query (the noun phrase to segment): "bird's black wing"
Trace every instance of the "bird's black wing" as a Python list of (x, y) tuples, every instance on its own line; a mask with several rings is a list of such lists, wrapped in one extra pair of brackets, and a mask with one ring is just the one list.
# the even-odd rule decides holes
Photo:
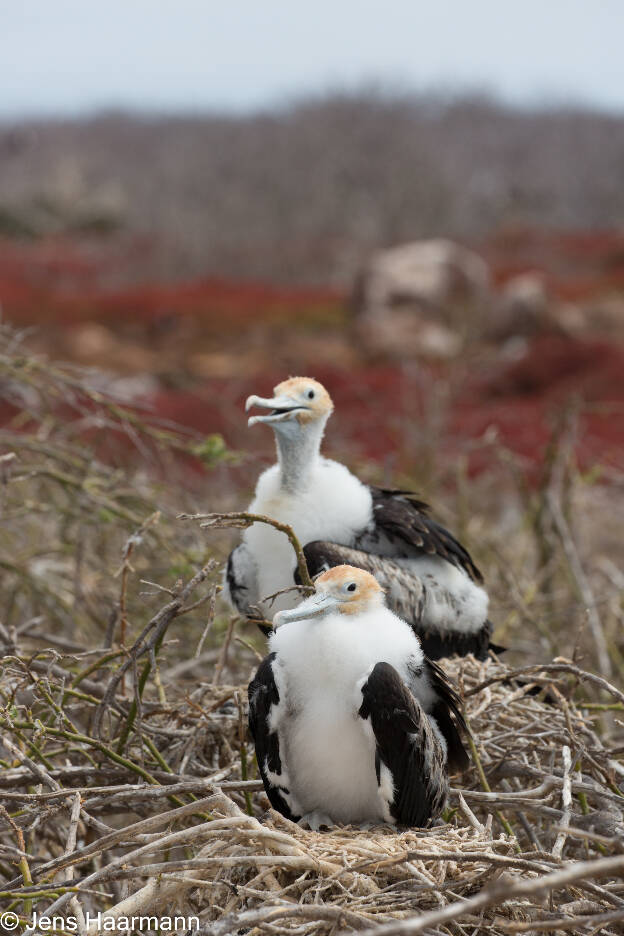
[(490, 639), (493, 629), (492, 621), (486, 620), (477, 631), (455, 631), (450, 628), (442, 632), (430, 630), (416, 631), (419, 637), (423, 651), (427, 657), (433, 660), (450, 657), (454, 655), (465, 656), (472, 654), (479, 660), (487, 660), (489, 649), (497, 654), (505, 652), (506, 648), (492, 643)]
[[(362, 719), (370, 721), (376, 744), (375, 767), (380, 794), (385, 800), (391, 815), (399, 825), (422, 826), (439, 815), (444, 806), (448, 793), (448, 782), (444, 751), (424, 710), (405, 685), (396, 670), (388, 663), (378, 662), (362, 687), (363, 700), (358, 714)], [(386, 771), (390, 774), (392, 790), (388, 790)]]
[[(387, 604), (399, 617), (408, 622), (418, 637), (425, 655), (433, 660), (457, 654), (463, 656), (472, 653), (479, 659), (485, 659), (491, 646), (492, 623), (486, 620), (480, 628), (475, 631), (454, 628), (453, 624), (454, 616), (449, 614), (449, 621), (444, 630), (434, 630), (427, 626), (426, 611), (427, 593), (437, 587), (431, 582), (424, 582), (412, 569), (407, 569), (388, 556), (323, 541), (314, 541), (303, 547), (309, 573), (313, 577), (328, 569), (342, 564), (346, 564), (361, 568), (373, 575), (385, 591)], [(440, 596), (444, 589), (439, 589)]]
[(469, 759), (462, 740), (462, 734), (466, 735), (468, 730), (461, 709), (461, 704), (456, 691), (442, 668), (436, 663), (426, 657), (419, 666), (408, 666), (415, 681), (410, 687), (415, 696), (419, 698), (419, 681), (424, 680), (428, 690), (427, 697), (433, 696), (433, 701), (426, 705), (426, 712), (434, 718), (447, 744), (447, 765), (451, 771), (462, 771), (469, 765)]
[[(248, 686), (249, 712), (249, 728), (254, 741), (257, 762), (266, 793), (273, 808), (289, 819), (295, 821), (300, 817), (293, 814), (285, 798), (289, 793), (286, 779), (287, 774), (283, 764), (280, 748), (278, 732), (269, 728), (272, 709), (280, 703), (280, 697), (273, 670), (276, 653), (271, 653), (262, 661), (254, 678)], [(284, 784), (279, 782), (283, 776)]]
[(482, 576), (467, 550), (445, 528), (430, 517), (428, 505), (411, 492), (370, 486), (373, 504), (373, 523), (357, 537), (354, 547), (365, 551), (402, 558), (413, 558), (419, 555), (437, 556), (464, 570), (472, 580), (479, 584), (483, 582)]

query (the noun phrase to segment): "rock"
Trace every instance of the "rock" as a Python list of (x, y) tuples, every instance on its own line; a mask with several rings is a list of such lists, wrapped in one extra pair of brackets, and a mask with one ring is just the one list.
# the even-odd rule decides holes
[(76, 325), (67, 331), (66, 340), (66, 346), (71, 357), (90, 364), (114, 357), (118, 350), (118, 341), (112, 330), (96, 322), (90, 321)]
[(544, 278), (538, 271), (530, 271), (512, 277), (504, 286), (495, 304), (495, 318), (492, 324), (491, 336), (498, 340), (504, 340), (517, 336), (531, 336), (550, 329), (552, 325), (549, 314), (549, 298)]
[(570, 303), (563, 303), (554, 307), (552, 311), (552, 318), (555, 325), (563, 334), (571, 336), (581, 335), (591, 330), (588, 321), (589, 316), (587, 311), (578, 305)]
[(607, 294), (573, 302), (558, 300), (548, 292), (544, 276), (535, 270), (514, 277), (505, 284), (495, 305), (496, 318), (489, 333), (497, 340), (505, 340), (516, 336), (531, 337), (546, 333), (550, 333), (576, 337), (600, 334), (620, 337), (624, 332), (624, 302), (618, 293)]
[(568, 307), (566, 322), (570, 328), (574, 327), (577, 333), (582, 330), (595, 333), (599, 332), (605, 335), (610, 335), (619, 340), (624, 336), (624, 298), (621, 292), (614, 292), (604, 295), (598, 296), (590, 300), (585, 300), (581, 307), (575, 307), (574, 315)]
[(246, 352), (204, 351), (199, 351), (189, 355), (186, 364), (188, 371), (196, 377), (205, 378), (230, 378), (238, 376), (242, 373), (249, 374), (256, 374), (262, 371), (263, 366), (270, 367), (270, 360), (267, 364), (264, 356), (255, 349)]
[(475, 316), (478, 320), (489, 303), (490, 290), (488, 265), (475, 253), (449, 240), (438, 239), (410, 243), (375, 252), (358, 277), (353, 294), (353, 309), (358, 332), (365, 346), (372, 351), (393, 354), (423, 354), (438, 357), (452, 357), (461, 349), (467, 322), (473, 327)]
[(410, 243), (379, 251), (373, 255), (360, 276), (360, 297), (358, 314), (371, 314), (382, 308), (403, 305), (440, 313), (440, 317), (445, 318), (450, 306), (459, 302), (488, 300), (489, 292), (489, 273), (487, 265), (477, 254), (449, 240), (437, 239)]
[(391, 310), (383, 316), (372, 316), (361, 323), (360, 334), (362, 342), (369, 351), (381, 351), (392, 356), (403, 357), (406, 353), (436, 359), (449, 359), (455, 357), (463, 347), (462, 337), (456, 332), (439, 323), (402, 310)]

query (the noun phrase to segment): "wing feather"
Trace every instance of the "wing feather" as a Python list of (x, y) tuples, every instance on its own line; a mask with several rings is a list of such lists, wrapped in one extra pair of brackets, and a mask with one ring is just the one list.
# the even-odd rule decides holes
[[(394, 668), (388, 663), (378, 662), (361, 688), (363, 699), (358, 715), (365, 720), (370, 720), (376, 743), (376, 765), (379, 793), (383, 798), (391, 815), (399, 825), (422, 826), (439, 815), (444, 806), (448, 793), (448, 781), (443, 748), (424, 710), (407, 688)], [(390, 791), (382, 777), (381, 764), (389, 772), (392, 782)]]
[(372, 552), (385, 552), (398, 558), (409, 558), (419, 555), (437, 555), (465, 571), (473, 581), (479, 584), (483, 583), (483, 577), (468, 552), (447, 529), (430, 517), (428, 505), (408, 491), (370, 486), (373, 505), (373, 525), (361, 533), (354, 545), (360, 549)]
[(435, 719), (438, 726), (447, 743), (447, 764), (452, 771), (462, 771), (469, 765), (469, 759), (463, 743), (461, 735), (469, 732), (461, 710), (461, 703), (454, 687), (449, 680), (446, 674), (438, 664), (429, 659), (425, 658), (423, 669), (429, 686), (433, 691), (435, 700), (428, 712)]
[(287, 786), (279, 782), (279, 778), (287, 775), (280, 746), (278, 732), (271, 728), (271, 716), (273, 709), (280, 704), (280, 696), (273, 669), (276, 653), (271, 653), (262, 661), (254, 678), (248, 686), (249, 710), (249, 725), (255, 746), (258, 768), (268, 797), (273, 808), (289, 819), (296, 821), (299, 817), (293, 814), (286, 799), (290, 792)]

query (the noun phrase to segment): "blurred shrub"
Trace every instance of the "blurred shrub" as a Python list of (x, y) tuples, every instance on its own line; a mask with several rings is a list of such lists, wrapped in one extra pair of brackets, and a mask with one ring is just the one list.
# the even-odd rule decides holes
[(474, 237), (509, 226), (614, 227), (624, 218), (624, 118), (586, 110), (559, 108), (514, 110), (484, 98), (453, 99), (364, 91), (352, 95), (334, 94), (247, 116), (135, 118), (115, 114), (79, 121), (0, 128), (0, 206), (9, 214), (44, 192), (48, 199), (65, 206), (69, 231), (80, 204), (107, 204), (106, 217), (121, 217), (130, 231), (150, 232), (164, 245), (158, 260), (162, 274), (190, 275), (200, 272), (343, 283), (371, 248), (424, 236)]

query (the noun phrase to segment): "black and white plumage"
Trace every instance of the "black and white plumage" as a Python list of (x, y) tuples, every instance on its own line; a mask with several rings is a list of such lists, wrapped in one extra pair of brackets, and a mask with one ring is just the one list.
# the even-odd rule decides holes
[[(395, 557), (381, 555), (369, 550), (314, 540), (303, 548), (310, 576), (314, 577), (323, 571), (339, 564), (349, 564), (370, 572), (379, 582), (386, 592), (389, 604), (400, 617), (408, 621), (419, 636), (423, 652), (433, 660), (457, 654), (462, 656), (472, 653), (479, 659), (484, 659), (492, 645), (490, 641), (492, 630), (491, 622), (487, 618), (479, 628), (461, 628), (463, 604), (455, 599), (455, 590), (438, 586), (434, 573), (423, 570), (420, 575), (396, 561)], [(432, 627), (432, 609), (435, 605), (437, 619), (442, 626)], [(480, 584), (482, 580), (480, 576), (472, 580)]]
[(271, 806), (292, 820), (302, 820), (313, 828), (334, 823), (383, 822), (420, 827), (440, 814), (448, 793), (448, 769), (462, 769), (468, 761), (459, 733), (465, 728), (456, 695), (441, 670), (424, 656), (414, 631), (383, 604), (383, 591), (371, 575), (360, 569), (340, 565), (317, 578), (315, 594), (294, 609), (277, 613), (269, 652), (249, 686), (249, 718), (260, 771)]
[[(421, 640), (425, 653), (432, 658), (472, 652), (481, 659), (487, 655), (492, 627), (488, 619), (488, 597), (482, 585), (482, 577), (469, 554), (453, 536), (430, 516), (427, 505), (408, 492), (365, 485), (340, 464), (319, 455), (325, 425), (334, 407), (324, 386), (308, 378), (291, 378), (276, 387), (272, 398), (249, 397), (246, 407), (257, 406), (272, 410), (267, 415), (253, 416), (248, 423), (266, 423), (274, 429), (279, 461), (260, 476), (249, 511), (263, 514), (290, 525), (304, 547), (311, 575), (344, 562), (371, 571), (387, 591), (388, 604), (410, 623)], [(241, 614), (254, 618), (292, 607), (299, 597), (296, 591), (280, 595), (272, 604), (263, 599), (295, 584), (295, 555), (286, 537), (271, 527), (256, 523), (244, 532), (242, 543), (230, 554), (226, 576), (226, 594)]]

